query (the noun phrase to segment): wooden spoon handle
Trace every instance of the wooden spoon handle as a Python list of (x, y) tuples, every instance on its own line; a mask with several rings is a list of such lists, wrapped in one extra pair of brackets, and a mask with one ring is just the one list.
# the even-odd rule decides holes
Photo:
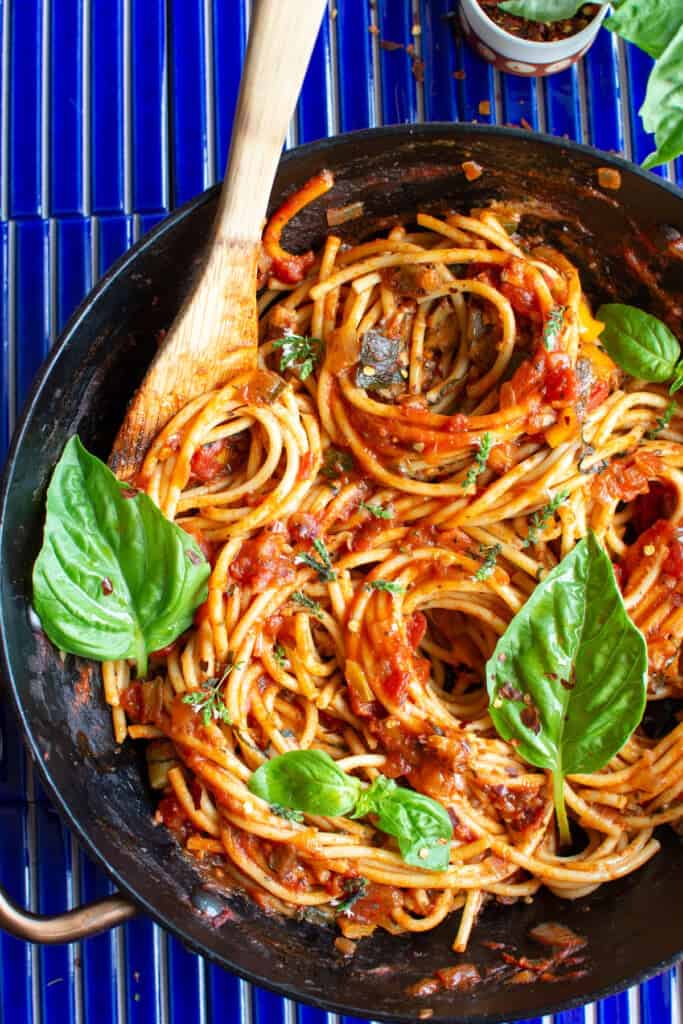
[(229, 158), (206, 262), (200, 277), (165, 338), (127, 412), (113, 449), (109, 464), (121, 479), (131, 479), (140, 467), (152, 439), (187, 402), (198, 395), (224, 383), (233, 373), (256, 367), (257, 353), (256, 269), (264, 217), (287, 130), (297, 100), (327, 0), (256, 0), (235, 118)]
[(232, 142), (216, 224), (216, 236), (222, 239), (259, 240), (270, 193), (290, 120), (300, 91), (327, 0), (259, 0), (255, 3), (245, 65), (235, 117)]

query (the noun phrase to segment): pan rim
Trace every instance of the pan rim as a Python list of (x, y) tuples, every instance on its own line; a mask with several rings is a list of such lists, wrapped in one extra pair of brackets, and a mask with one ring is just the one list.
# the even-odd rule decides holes
[[(190, 949), (238, 976), (270, 991), (324, 1010), (363, 1017), (370, 1014), (374, 1020), (412, 1023), (415, 1019), (415, 1009), (398, 1015), (325, 999), (283, 983), (275, 983), (253, 971), (246, 970), (188, 935), (163, 912), (157, 909), (140, 885), (126, 880), (118, 869), (108, 863), (55, 784), (43, 760), (10, 666), (9, 641), (4, 616), (0, 614), (0, 664), (27, 747), (53, 803), (65, 823), (76, 835), (80, 844), (112, 880), (124, 895), (162, 927), (176, 936)], [(13, 433), (0, 484), (0, 543), (4, 540), (7, 505), (16, 461), (33, 418), (34, 409), (72, 337), (99, 299), (140, 256), (183, 221), (212, 200), (219, 186), (214, 185), (170, 214), (117, 260), (84, 299), (67, 323), (36, 375)], [(376, 139), (399, 140), (405, 142), (453, 137), (471, 133), (473, 138), (484, 136), (502, 136), (550, 146), (588, 157), (602, 165), (627, 171), (683, 201), (683, 189), (664, 179), (659, 179), (622, 157), (606, 153), (587, 145), (549, 135), (508, 127), (432, 121), (426, 124), (396, 125), (345, 133), (319, 140), (295, 148), (282, 155), (281, 168), (303, 156), (317, 153), (324, 161), (324, 155), (348, 143)], [(543, 1001), (532, 1011), (536, 1015), (544, 1015), (578, 1007), (616, 993), (650, 978), (675, 964), (683, 954), (683, 932), (679, 949), (669, 957), (615, 982), (582, 995), (560, 1001)], [(462, 1024), (498, 1024), (505, 1020), (521, 1020), (529, 1011), (519, 1014), (473, 1013), (459, 1019)], [(436, 1013), (432, 1019), (436, 1024), (453, 1019)]]

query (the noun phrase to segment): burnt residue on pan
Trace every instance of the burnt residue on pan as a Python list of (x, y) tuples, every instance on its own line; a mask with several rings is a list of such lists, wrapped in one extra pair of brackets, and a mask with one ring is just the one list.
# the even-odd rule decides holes
[[(433, 932), (411, 936), (375, 935), (359, 943), (350, 959), (335, 949), (333, 928), (292, 916), (269, 914), (240, 892), (217, 892), (216, 884), (154, 820), (154, 801), (147, 787), (144, 757), (132, 743), (115, 746), (97, 667), (84, 679), (78, 659), (62, 660), (30, 621), (31, 568), (40, 544), (47, 481), (67, 438), (78, 431), (87, 447), (106, 458), (128, 402), (165, 330), (179, 308), (208, 235), (217, 197), (215, 189), (174, 215), (112, 270), (69, 324), (29, 398), (8, 463), (0, 508), (0, 624), (4, 669), (24, 733), (52, 799), (86, 848), (138, 904), (189, 946), (230, 969), (288, 995), (363, 1018), (414, 1021), (425, 1003), (405, 995), (405, 984), (434, 974), (447, 963), (457, 921), (449, 919)], [(333, 192), (300, 215), (287, 231), (286, 245), (299, 252), (317, 246), (329, 229), (326, 211), (362, 202), (364, 215), (333, 227), (349, 240), (377, 232), (382, 224), (410, 220), (417, 208), (464, 209), (504, 200), (524, 206), (520, 231), (550, 239), (579, 261), (595, 301), (613, 296), (659, 311), (669, 302), (672, 317), (683, 293), (683, 261), (670, 251), (683, 232), (683, 202), (674, 189), (603, 155), (521, 132), (464, 125), (426, 125), (365, 132), (307, 146), (284, 157), (272, 197), (274, 209), (290, 191), (327, 166), (336, 173)], [(484, 976), (501, 958), (480, 940), (501, 944), (521, 958), (539, 956), (528, 932), (543, 921), (558, 920), (589, 941), (585, 976), (544, 984), (479, 984), (472, 992), (439, 990), (429, 999), (432, 1019), (489, 1022), (538, 1015), (616, 989), (675, 960), (683, 949), (683, 847), (671, 830), (662, 833), (663, 851), (632, 877), (611, 883), (583, 900), (567, 903), (542, 890), (532, 904), (486, 905), (468, 960)], [(598, 187), (597, 170), (607, 164), (620, 170), (621, 190), (605, 192)], [(482, 176), (468, 182), (461, 165), (471, 159), (483, 168)], [(625, 257), (629, 248), (643, 262), (638, 268)]]

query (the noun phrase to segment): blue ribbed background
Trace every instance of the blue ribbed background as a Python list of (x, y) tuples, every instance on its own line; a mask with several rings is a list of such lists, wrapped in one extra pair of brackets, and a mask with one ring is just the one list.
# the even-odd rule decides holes
[[(0, 455), (5, 454), (12, 427), (37, 368), (75, 306), (113, 260), (176, 205), (194, 196), (219, 178), (226, 156), (248, 24), (248, 0), (0, 0), (1, 90), (0, 94)], [(499, 75), (454, 39), (448, 24), (458, 0), (331, 0), (336, 13), (324, 20), (288, 144), (377, 124), (425, 119), (474, 120), (527, 125), (641, 159), (652, 147), (637, 118), (651, 59), (621, 44), (604, 30), (583, 64), (542, 82)], [(141, 919), (110, 934), (70, 947), (37, 948), (0, 936), (0, 1023), (31, 1024), (210, 1022), (260, 1024), (340, 1024), (336, 1017), (292, 1004), (239, 981), (189, 953), (149, 921)], [(53, 912), (110, 892), (109, 882), (81, 854), (51, 808), (25, 758), (13, 717), (0, 701), (0, 879), (14, 897), (36, 910)], [(681, 996), (673, 970), (634, 991), (555, 1018), (560, 1024), (681, 1024)], [(424, 63), (424, 83), (417, 82), (405, 51), (383, 51), (378, 39), (414, 44)], [(662, 172), (683, 182), (683, 160)], [(478, 113), (484, 100), (490, 101), (490, 116)]]

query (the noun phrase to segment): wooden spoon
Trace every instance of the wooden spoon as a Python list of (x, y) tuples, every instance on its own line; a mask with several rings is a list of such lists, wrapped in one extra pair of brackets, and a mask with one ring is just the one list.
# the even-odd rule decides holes
[(233, 373), (256, 367), (257, 341), (256, 275), (261, 233), (267, 205), (290, 119), (293, 113), (327, 0), (256, 0), (237, 107), (227, 168), (205, 266), (197, 283), (168, 332), (126, 414), (110, 458), (111, 468), (126, 481), (138, 471), (151, 441), (179, 409), (196, 396), (223, 384)]

